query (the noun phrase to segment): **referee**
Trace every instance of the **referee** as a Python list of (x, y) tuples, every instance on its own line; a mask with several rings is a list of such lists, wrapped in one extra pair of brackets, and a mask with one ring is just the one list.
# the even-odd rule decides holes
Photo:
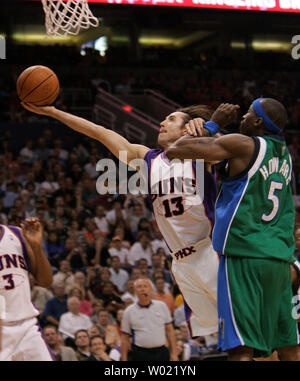
[[(152, 282), (148, 279), (137, 279), (134, 284), (138, 302), (131, 305), (124, 311), (121, 327), (121, 360), (124, 361), (171, 361), (178, 361), (176, 350), (176, 341), (172, 323), (172, 319), (168, 308), (164, 302), (155, 300), (151, 300), (152, 292)], [(167, 339), (171, 351), (165, 346)], [(130, 338), (132, 339), (131, 348), (131, 352), (129, 352), (130, 344)]]

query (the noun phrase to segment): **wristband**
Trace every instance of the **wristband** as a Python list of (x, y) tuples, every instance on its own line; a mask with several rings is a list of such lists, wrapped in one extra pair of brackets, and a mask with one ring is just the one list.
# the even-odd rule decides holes
[(218, 124), (212, 121), (207, 121), (209, 122), (204, 123), (203, 127), (207, 129), (209, 132), (211, 136), (215, 135), (216, 133), (220, 131), (219, 126)]

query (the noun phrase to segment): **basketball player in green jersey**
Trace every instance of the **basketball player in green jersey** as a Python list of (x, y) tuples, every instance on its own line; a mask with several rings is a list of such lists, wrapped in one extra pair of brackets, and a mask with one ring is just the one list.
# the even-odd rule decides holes
[[(295, 246), (293, 232), (295, 215), (291, 187), (292, 163), (286, 144), (280, 134), (287, 121), (287, 114), (283, 105), (274, 99), (268, 98), (259, 98), (253, 102), (240, 124), (240, 134), (229, 134), (216, 139), (212, 138), (185, 136), (176, 141), (166, 152), (168, 158), (191, 159), (195, 160), (199, 158), (212, 161), (225, 159), (227, 163), (222, 182), (222, 188), (216, 204), (216, 219), (213, 235), (213, 246), (220, 256), (218, 279), (219, 348), (228, 352), (229, 360), (250, 360), (254, 357), (267, 357), (276, 349), (280, 360), (300, 360), (297, 323), (292, 316), (292, 296), (290, 263), (294, 262), (293, 255)], [(225, 117), (236, 110), (223, 103), (214, 113), (221, 113)], [(213, 134), (218, 130), (217, 123), (207, 122), (205, 128)]]

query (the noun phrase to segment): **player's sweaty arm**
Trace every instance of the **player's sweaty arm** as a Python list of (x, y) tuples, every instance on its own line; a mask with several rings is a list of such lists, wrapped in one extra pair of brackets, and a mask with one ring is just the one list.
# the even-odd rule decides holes
[(31, 272), (37, 282), (39, 286), (43, 287), (48, 288), (52, 285), (53, 281), (53, 275), (51, 266), (47, 259), (42, 247), (42, 227), (40, 223), (37, 218), (33, 217), (26, 219), (25, 223), (21, 223), (21, 233), (25, 241), (28, 254), (30, 262)]
[(127, 159), (126, 164), (129, 164), (130, 161), (137, 158), (143, 159), (149, 148), (145, 146), (137, 144), (132, 144), (126, 139), (117, 133), (104, 127), (93, 123), (85, 119), (60, 110), (52, 106), (41, 107), (37, 107), (33, 105), (22, 102), (23, 107), (32, 112), (54, 118), (74, 130), (99, 141), (103, 144), (119, 159), (119, 151), (127, 151)]
[(169, 160), (177, 158), (181, 160), (188, 159), (196, 160), (197, 159), (203, 159), (209, 161), (217, 161), (225, 159), (241, 158), (241, 159), (245, 158), (248, 160), (252, 155), (254, 151), (254, 141), (250, 137), (240, 134), (230, 134), (228, 135), (222, 136), (216, 139), (203, 137), (199, 138), (187, 136), (187, 135), (179, 139), (167, 149), (166, 154)]

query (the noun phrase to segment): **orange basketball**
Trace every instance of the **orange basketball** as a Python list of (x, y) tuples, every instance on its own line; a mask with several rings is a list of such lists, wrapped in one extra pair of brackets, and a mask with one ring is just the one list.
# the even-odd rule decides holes
[(50, 68), (43, 66), (38, 65), (29, 67), (20, 74), (17, 81), (17, 93), (20, 99), (26, 103), (30, 103), (39, 106), (44, 106), (52, 104), (56, 99), (58, 95), (60, 88), (59, 81), (56, 75)]

